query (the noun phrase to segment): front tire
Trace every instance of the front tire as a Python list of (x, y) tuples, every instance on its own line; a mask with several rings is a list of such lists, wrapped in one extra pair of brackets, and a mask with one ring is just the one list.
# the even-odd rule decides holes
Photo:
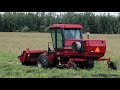
[(49, 60), (47, 56), (43, 53), (43, 54), (40, 55), (37, 60), (37, 65), (40, 69), (42, 67), (45, 68), (49, 68), (51, 65)]

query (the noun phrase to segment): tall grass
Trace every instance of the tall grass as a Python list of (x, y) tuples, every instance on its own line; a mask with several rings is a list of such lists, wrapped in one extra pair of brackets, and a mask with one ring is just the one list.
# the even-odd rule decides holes
[[(90, 35), (90, 39), (102, 39), (106, 40), (107, 44), (107, 47), (105, 57), (110, 57), (112, 61), (113, 61), (117, 64), (118, 68), (116, 71), (108, 69), (106, 61), (100, 62), (95, 62), (95, 67), (91, 71), (79, 69), (78, 71), (72, 70), (66, 69), (68, 68), (62, 69), (57, 69), (55, 68), (51, 69), (47, 69), (39, 68), (36, 66), (25, 66), (21, 65), (21, 63), (17, 58), (22, 52), (24, 50), (27, 48), (34, 49), (47, 49), (47, 42), (51, 41), (50, 34), (46, 33), (17, 33), (11, 32), (8, 33), (4, 32), (0, 32), (0, 78), (119, 78), (120, 76), (120, 60), (119, 62), (120, 54), (120, 36), (119, 34), (113, 35), (115, 34), (107, 34), (101, 35), (103, 34), (98, 34)], [(85, 40), (87, 36), (85, 34), (84, 36)]]

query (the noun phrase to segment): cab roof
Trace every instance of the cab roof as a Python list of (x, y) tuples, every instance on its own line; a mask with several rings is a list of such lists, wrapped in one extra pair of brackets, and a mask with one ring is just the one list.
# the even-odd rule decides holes
[(52, 28), (75, 28), (79, 29), (83, 28), (83, 26), (79, 24), (53, 24), (47, 27)]

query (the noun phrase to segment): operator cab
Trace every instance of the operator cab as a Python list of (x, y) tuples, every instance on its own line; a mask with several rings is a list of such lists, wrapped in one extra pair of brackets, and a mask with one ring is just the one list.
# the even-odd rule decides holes
[(83, 38), (82, 33), (82, 27), (83, 29), (82, 25), (78, 24), (52, 24), (54, 25), (50, 25), (49, 27), (51, 34), (52, 39), (53, 47), (55, 50), (62, 49), (64, 49), (66, 47), (71, 47), (72, 43), (75, 41), (79, 41)]
[(64, 29), (63, 32), (65, 40), (74, 39), (81, 39), (81, 34), (80, 29), (73, 29), (67, 28), (69, 29)]

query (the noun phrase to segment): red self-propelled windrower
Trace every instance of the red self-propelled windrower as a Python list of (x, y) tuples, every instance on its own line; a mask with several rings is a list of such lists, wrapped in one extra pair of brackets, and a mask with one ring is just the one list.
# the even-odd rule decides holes
[(94, 61), (107, 61), (108, 67), (109, 68), (114, 70), (118, 69), (117, 68), (115, 64), (116, 63), (111, 62), (110, 58), (104, 58), (104, 57), (106, 50), (106, 41), (104, 40), (92, 40), (88, 38), (89, 39), (83, 39), (83, 30), (82, 32), (83, 26), (79, 24), (54, 24), (49, 26), (49, 29), (51, 33), (52, 42), (54, 50), (51, 50), (50, 45), (51, 42), (48, 42), (48, 50), (31, 50), (27, 49), (19, 56), (18, 57), (22, 64), (25, 65), (29, 65), (34, 64), (39, 66), (40, 67), (46, 68), (57, 67), (65, 67), (77, 69), (79, 66), (79, 68), (88, 69), (92, 69), (94, 66)]

